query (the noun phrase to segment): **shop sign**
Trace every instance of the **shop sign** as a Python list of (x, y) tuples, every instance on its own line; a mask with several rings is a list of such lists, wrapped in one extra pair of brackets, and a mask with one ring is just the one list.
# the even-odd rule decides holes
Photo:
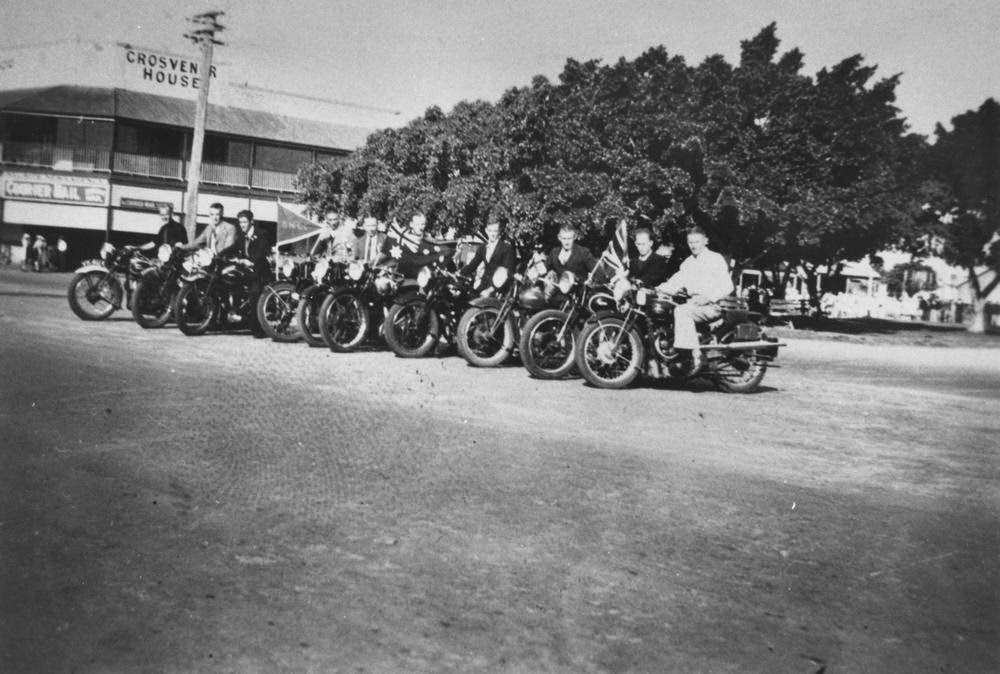
[(3, 183), (3, 197), (7, 199), (67, 203), (74, 203), (84, 205), (107, 206), (109, 202), (109, 182), (105, 179), (54, 174), (13, 172), (5, 172), (2, 177)]
[(138, 210), (158, 212), (161, 207), (172, 207), (172, 203), (151, 200), (122, 197), (120, 201), (121, 208), (126, 208)]

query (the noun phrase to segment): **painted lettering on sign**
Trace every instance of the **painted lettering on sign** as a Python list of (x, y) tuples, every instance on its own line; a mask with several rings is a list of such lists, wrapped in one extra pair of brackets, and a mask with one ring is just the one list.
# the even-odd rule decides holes
[[(201, 82), (201, 77), (199, 64), (182, 57), (165, 55), (133, 49), (127, 49), (125, 53), (125, 59), (127, 63), (137, 68), (142, 80), (174, 87), (183, 88), (198, 89)], [(210, 68), (211, 78), (217, 78), (217, 71), (214, 65)]]
[(121, 207), (139, 210), (152, 211), (158, 211), (161, 207), (172, 206), (171, 202), (164, 202), (151, 200), (122, 197), (120, 200)]
[(64, 202), (103, 206), (108, 203), (108, 186), (104, 184), (96, 184), (85, 178), (79, 180), (57, 176), (18, 174), (8, 174), (4, 176), (3, 189), (4, 198)]

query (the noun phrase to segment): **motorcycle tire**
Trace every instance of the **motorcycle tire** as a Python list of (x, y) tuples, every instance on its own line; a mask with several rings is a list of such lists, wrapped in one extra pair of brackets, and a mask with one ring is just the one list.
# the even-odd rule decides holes
[(174, 301), (173, 293), (166, 297), (167, 289), (163, 287), (163, 280), (155, 270), (148, 270), (143, 273), (133, 294), (131, 310), (133, 318), (140, 327), (146, 329), (163, 327), (171, 319)]
[(645, 359), (645, 351), (641, 337), (636, 330), (631, 329), (626, 332), (615, 350), (611, 350), (610, 341), (616, 339), (625, 326), (621, 318), (608, 318), (602, 321), (588, 324), (581, 332), (576, 349), (576, 364), (581, 374), (587, 382), (599, 388), (616, 389), (624, 388), (633, 383), (640, 373)]
[(568, 327), (562, 344), (556, 343), (556, 336), (566, 320), (568, 314), (558, 309), (547, 309), (534, 314), (522, 327), (519, 349), (522, 363), (531, 376), (540, 379), (559, 379), (572, 375), (576, 367), (575, 352), (578, 336), (576, 327)]
[(104, 271), (93, 270), (74, 274), (67, 291), (67, 297), (70, 308), (77, 317), (86, 321), (94, 321), (105, 320), (120, 306), (123, 290), (118, 280)]
[(298, 341), (302, 337), (299, 327), (297, 315), (298, 302), (293, 298), (296, 293), (296, 285), (289, 282), (279, 282), (265, 286), (258, 299), (256, 307), (257, 320), (262, 332), (276, 342), (289, 343)]
[[(759, 388), (761, 382), (767, 370), (768, 361), (758, 358), (755, 350), (724, 354), (723, 359), (715, 363), (712, 373), (713, 382), (720, 391), (731, 393), (751, 393)], [(730, 343), (735, 342), (734, 333), (728, 333), (719, 340), (720, 343)]]
[(417, 311), (427, 306), (422, 299), (415, 299), (404, 303), (393, 305), (385, 319), (384, 334), (386, 341), (392, 351), (400, 358), (416, 358), (426, 356), (432, 352), (438, 340), (440, 329), (439, 319), (435, 312), (429, 311), (424, 328), (415, 325)]
[(325, 343), (334, 352), (345, 353), (354, 351), (362, 344), (368, 335), (371, 323), (369, 313), (360, 296), (355, 290), (342, 288), (327, 296), (319, 311), (318, 323)]
[(494, 307), (470, 307), (461, 315), (456, 332), (456, 344), (459, 354), (471, 365), (477, 367), (496, 367), (502, 364), (510, 357), (515, 345), (516, 325), (513, 316), (508, 315), (503, 324), (500, 335), (496, 336), (487, 334), (500, 311)]
[(204, 285), (200, 283), (191, 283), (182, 288), (177, 297), (175, 318), (180, 331), (187, 336), (199, 336), (207, 332), (211, 326), (218, 319), (219, 306), (216, 300), (205, 293)]
[(313, 286), (302, 293), (297, 309), (297, 321), (302, 338), (311, 347), (322, 347), (326, 346), (319, 328), (318, 320), (319, 310), (328, 292), (326, 287)]

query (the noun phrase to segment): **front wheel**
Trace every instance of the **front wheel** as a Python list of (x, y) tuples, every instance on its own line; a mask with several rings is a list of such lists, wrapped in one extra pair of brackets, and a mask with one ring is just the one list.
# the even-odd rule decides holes
[(89, 321), (106, 320), (121, 304), (123, 290), (120, 283), (110, 272), (97, 270), (93, 270), (75, 274), (72, 278), (67, 293), (67, 298), (71, 309), (80, 319)]
[(501, 365), (510, 356), (515, 344), (516, 327), (513, 316), (509, 314), (502, 324), (498, 326), (499, 309), (495, 307), (471, 307), (462, 314), (458, 324), (456, 338), (457, 349), (461, 356), (472, 365), (478, 367), (495, 367)]
[(558, 309), (548, 309), (537, 313), (528, 320), (522, 329), (519, 347), (522, 363), (532, 376), (541, 379), (559, 379), (571, 374), (575, 366), (574, 356), (577, 337), (576, 326), (566, 325), (568, 314)]
[[(714, 383), (719, 390), (731, 393), (751, 393), (758, 388), (767, 370), (767, 361), (759, 356), (756, 350), (726, 352), (722, 358), (715, 366), (713, 376)], [(736, 343), (732, 332), (719, 339), (720, 343)]]
[(329, 291), (326, 286), (312, 286), (302, 293), (296, 310), (297, 322), (302, 336), (308, 345), (312, 347), (326, 346), (318, 323), (319, 310)]
[(639, 333), (633, 329), (624, 331), (624, 321), (618, 318), (609, 318), (602, 321), (588, 324), (580, 335), (576, 355), (576, 363), (584, 379), (593, 385), (602, 388), (620, 389), (630, 385), (639, 374), (644, 360), (644, 348)]
[(416, 299), (402, 304), (394, 304), (387, 315), (384, 325), (384, 336), (389, 347), (398, 357), (407, 358), (423, 357), (432, 352), (439, 335), (439, 320), (435, 312), (429, 308), (423, 299)]
[(265, 335), (277, 342), (295, 342), (301, 338), (297, 318), (298, 297), (295, 284), (288, 282), (278, 282), (264, 287), (258, 299), (256, 309), (257, 319), (261, 329)]
[(371, 322), (368, 310), (357, 291), (350, 289), (340, 289), (326, 297), (319, 311), (318, 323), (324, 341), (332, 351), (343, 353), (354, 351), (367, 337)]
[(172, 313), (175, 288), (168, 288), (159, 274), (156, 270), (148, 270), (142, 274), (133, 295), (131, 311), (135, 322), (143, 328), (156, 328), (163, 327), (169, 320)]
[(196, 336), (204, 334), (216, 319), (219, 309), (218, 302), (206, 292), (204, 285), (200, 283), (192, 283), (183, 287), (177, 296), (175, 317), (178, 327), (183, 334), (190, 336)]

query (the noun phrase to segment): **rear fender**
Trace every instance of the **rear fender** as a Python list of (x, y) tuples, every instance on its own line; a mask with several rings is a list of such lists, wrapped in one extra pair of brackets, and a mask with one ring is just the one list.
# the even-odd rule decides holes
[(480, 297), (468, 302), (469, 306), (479, 308), (490, 308), (499, 309), (503, 304), (503, 300), (495, 297)]
[(75, 273), (80, 274), (93, 272), (112, 273), (107, 267), (102, 264), (96, 263), (86, 263), (74, 271)]

